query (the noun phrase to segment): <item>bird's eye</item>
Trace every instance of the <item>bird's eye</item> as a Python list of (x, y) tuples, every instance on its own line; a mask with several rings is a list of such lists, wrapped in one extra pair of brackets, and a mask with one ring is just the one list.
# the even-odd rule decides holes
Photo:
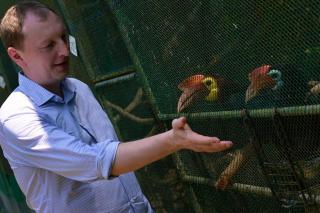
[(269, 75), (271, 78), (276, 79), (278, 77), (278, 73), (273, 73)]
[(204, 82), (206, 86), (210, 86), (212, 84), (212, 80), (210, 79), (208, 79)]
[(281, 71), (277, 70), (271, 70), (268, 74), (272, 79), (276, 80), (280, 80), (281, 78)]

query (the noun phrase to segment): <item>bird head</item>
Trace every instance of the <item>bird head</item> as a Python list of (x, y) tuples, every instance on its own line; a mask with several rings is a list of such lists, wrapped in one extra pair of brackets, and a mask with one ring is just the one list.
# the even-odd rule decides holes
[(204, 78), (201, 83), (206, 87), (208, 92), (210, 92), (205, 96), (205, 100), (209, 101), (213, 101), (217, 100), (218, 96), (218, 84), (217, 80), (213, 77), (212, 76), (208, 76)]
[(194, 75), (189, 77), (185, 79), (180, 83), (179, 82), (178, 88), (183, 92), (180, 97), (178, 102), (177, 111), (180, 112), (184, 109), (192, 104), (195, 100), (204, 99), (208, 101), (215, 101), (218, 97), (218, 82), (216, 78), (212, 76), (207, 76), (199, 74), (198, 75)]
[(247, 102), (254, 97), (259, 94), (259, 92), (265, 89), (269, 88), (275, 90), (276, 90), (283, 86), (282, 75), (281, 71), (280, 71), (276, 69), (271, 69), (271, 65), (264, 65), (255, 69), (251, 72), (249, 73), (248, 77), (251, 83), (247, 89), (246, 94), (246, 99), (245, 97), (246, 102)]

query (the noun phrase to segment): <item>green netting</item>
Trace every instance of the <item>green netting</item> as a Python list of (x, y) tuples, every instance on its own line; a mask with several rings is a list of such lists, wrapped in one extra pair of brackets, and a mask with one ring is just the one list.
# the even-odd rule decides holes
[(166, 158), (151, 164), (139, 170), (135, 173), (141, 186), (143, 192), (146, 196), (157, 213), (158, 212), (174, 212), (181, 213), (194, 212), (192, 205), (190, 202), (188, 190), (185, 183), (181, 181), (180, 177), (175, 164), (170, 156)]
[(110, 118), (115, 126), (118, 127), (118, 134), (121, 139), (125, 141), (138, 139), (146, 136), (155, 134), (160, 128), (155, 119), (150, 106), (145, 97), (144, 90), (139, 82), (136, 74), (132, 73), (132, 74), (125, 75), (101, 82), (95, 85), (95, 93), (103, 107), (107, 110)]
[[(238, 123), (238, 129), (237, 134), (230, 135), (230, 139), (235, 143), (234, 148), (223, 153), (209, 154), (201, 153), (195, 153), (187, 151), (180, 152), (177, 156), (178, 165), (181, 170), (183, 180), (190, 183), (197, 194), (196, 198), (204, 201), (197, 201), (199, 202), (203, 212), (207, 212), (206, 209), (210, 208), (214, 208), (219, 212), (261, 212), (256, 209), (264, 210), (263, 212), (289, 212), (282, 208), (270, 189), (256, 155), (254, 151), (253, 147), (248, 139), (248, 134), (244, 131), (244, 127), (241, 123), (241, 120), (212, 120), (209, 119), (190, 123), (195, 129), (203, 134), (220, 136), (226, 134), (231, 124)], [(217, 185), (222, 178), (229, 183), (229, 188), (221, 190)], [(212, 130), (204, 127), (209, 125), (212, 126)], [(234, 203), (231, 205), (226, 205), (226, 203)], [(206, 198), (210, 196), (210, 201)]]
[(27, 206), (25, 202), (25, 198), (20, 189), (12, 173), (8, 174), (9, 173), (4, 173), (1, 170), (0, 175), (0, 212), (7, 213), (24, 213), (33, 212)]
[(84, 75), (86, 71), (92, 81), (96, 82), (111, 76), (118, 75), (120, 71), (121, 73), (132, 72), (132, 63), (129, 57), (128, 53), (118, 29), (112, 13), (111, 13), (107, 4), (103, 1), (65, 1), (57, 0), (56, 2), (68, 25), (69, 30), (72, 36), (74, 36), (77, 42), (79, 58), (82, 60), (85, 66), (85, 70), (73, 70), (80, 75)]
[[(202, 101), (194, 104), (187, 112), (211, 111), (220, 111), (240, 109), (245, 107), (254, 108), (304, 105), (305, 96), (308, 89), (308, 80), (318, 80), (319, 60), (319, 14), (319, 1), (313, 1), (265, 1), (261, 2), (251, 1), (173, 1), (169, 3), (165, 1), (137, 1), (133, 2), (125, 1), (117, 1), (113, 5), (113, 9), (117, 16), (120, 28), (127, 37), (128, 41), (132, 45), (150, 85), (161, 113), (166, 114), (176, 113), (178, 100), (181, 92), (176, 86), (184, 79), (194, 74), (213, 75), (218, 75), (226, 82), (220, 90), (225, 90), (221, 101), (209, 103)], [(261, 91), (259, 97), (245, 103), (246, 90), (249, 85), (248, 74), (256, 68), (265, 64), (271, 65), (271, 69), (278, 70), (283, 73), (284, 87), (275, 93), (269, 90)], [(318, 102), (318, 98), (307, 101), (307, 104)]]
[(272, 118), (260, 119), (254, 119), (250, 122), (247, 122), (249, 130), (251, 128), (255, 142), (256, 150), (260, 159), (261, 166), (266, 176), (268, 182), (274, 194), (283, 205), (287, 207), (319, 207), (319, 183), (320, 179), (318, 170), (319, 160), (319, 153), (318, 144), (319, 133), (314, 130), (319, 128), (319, 116), (300, 116), (284, 117), (276, 113)]
[[(90, 85), (92, 84), (88, 71), (92, 69), (89, 65), (87, 65), (88, 61), (89, 60), (84, 57), (83, 59), (80, 55), (76, 56), (72, 54), (70, 54), (70, 58), (71, 58), (70, 62), (70, 66), (69, 75), (73, 77), (75, 77), (85, 82)], [(55, 10), (64, 20), (64, 21), (67, 25), (68, 30), (71, 35), (75, 37), (75, 35), (71, 31), (69, 25), (72, 25), (73, 21), (69, 17), (69, 11), (64, 9), (62, 9), (64, 5), (60, 2), (55, 0), (42, 0), (39, 2), (41, 2), (49, 6)], [(78, 54), (80, 52), (79, 47), (81, 50), (81, 45), (77, 45), (78, 50)], [(75, 42), (79, 42), (76, 36), (77, 41)], [(96, 76), (92, 76), (93, 79)]]
[(148, 89), (148, 97), (156, 106), (160, 120), (166, 122), (180, 115), (187, 116), (190, 124), (196, 131), (234, 141), (234, 147), (225, 153), (211, 154), (202, 154), (185, 151), (176, 154), (176, 164), (183, 181), (190, 184), (188, 196), (195, 212), (319, 212), (319, 180), (318, 171), (319, 145), (318, 124), (320, 83), (319, 78), (320, 38), (319, 1), (223, 1), (151, 1), (107, 1), (116, 17), (120, 29), (140, 74), (144, 77), (144, 82)]
[(6, 53), (3, 46), (1, 42), (0, 43), (0, 103), (1, 103), (6, 99), (12, 89), (13, 90), (17, 85), (17, 80), (16, 78), (17, 74), (16, 67), (14, 67)]
[[(170, 127), (172, 118), (185, 115), (193, 129), (203, 134), (216, 136), (234, 141), (234, 148), (221, 153), (208, 154), (183, 151), (139, 170), (137, 175), (144, 192), (157, 212), (319, 212), (320, 201), (319, 176), (319, 147), (320, 81), (319, 71), (320, 55), (320, 0), (314, 0), (229, 1), (215, 0), (141, 1), (113, 0), (82, 1), (43, 0), (61, 12), (70, 32), (76, 39), (78, 47), (78, 57), (72, 56), (71, 74), (94, 86), (94, 92), (109, 115), (121, 140), (128, 141), (147, 136)], [(203, 83), (201, 93), (192, 85), (200, 79)], [(7, 7), (10, 1), (2, 1), (0, 7)], [(7, 195), (13, 192), (7, 193), (10, 187), (3, 190)], [(141, 77), (137, 78), (136, 69)], [(261, 78), (263, 72), (269, 72)], [(258, 85), (266, 87), (260, 90)], [(8, 180), (4, 186), (9, 187)], [(216, 80), (217, 88), (213, 87)], [(16, 200), (20, 202), (18, 194)]]
[[(146, 98), (145, 93), (139, 80), (136, 74), (130, 74), (122, 76), (105, 81), (99, 83), (95, 85), (95, 94), (106, 110), (117, 131), (119, 138), (125, 142), (143, 138), (163, 131), (163, 126), (155, 118), (150, 105)], [(160, 212), (185, 212), (190, 206), (186, 197), (186, 190), (183, 183), (179, 179), (178, 171), (176, 170), (176, 166), (171, 157), (168, 157), (160, 161), (156, 162), (141, 169), (136, 172), (137, 177), (143, 191), (155, 209)]]

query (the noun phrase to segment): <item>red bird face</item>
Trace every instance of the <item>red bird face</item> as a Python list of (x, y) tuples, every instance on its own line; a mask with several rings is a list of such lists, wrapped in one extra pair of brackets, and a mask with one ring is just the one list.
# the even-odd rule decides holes
[(270, 88), (274, 87), (276, 83), (273, 78), (271, 78), (268, 74), (269, 70), (270, 72), (270, 65), (264, 65), (255, 69), (250, 73), (249, 73), (248, 77), (251, 83), (247, 89), (246, 94), (245, 101), (247, 102), (258, 94), (262, 89), (271, 87)]

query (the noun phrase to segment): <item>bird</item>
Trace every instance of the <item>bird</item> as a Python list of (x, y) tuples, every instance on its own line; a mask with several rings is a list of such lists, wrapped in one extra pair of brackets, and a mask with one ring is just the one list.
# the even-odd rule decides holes
[(225, 169), (221, 173), (215, 184), (216, 189), (225, 190), (228, 186), (232, 184), (232, 179), (236, 174), (241, 167), (245, 164), (250, 157), (254, 151), (254, 148), (252, 143), (248, 143), (241, 149), (237, 150), (233, 156), (233, 158)]
[(296, 66), (291, 64), (284, 64), (276, 65), (264, 64), (252, 70), (248, 75), (250, 83), (246, 91), (245, 98), (245, 102), (251, 106), (255, 105), (260, 106), (278, 107), (289, 106), (304, 105), (304, 99), (307, 89), (306, 85), (306, 81), (307, 73), (304, 72)]
[[(293, 191), (294, 187), (299, 186), (301, 191), (306, 191), (316, 186), (316, 180), (320, 177), (319, 172), (319, 140), (320, 134), (317, 130), (320, 126), (319, 120), (320, 116), (312, 114), (296, 115), (292, 114), (290, 115), (282, 114), (278, 109), (282, 107), (289, 107), (304, 106), (319, 94), (320, 86), (318, 81), (310, 81), (311, 73), (298, 64), (265, 64), (253, 69), (248, 75), (250, 83), (246, 91), (245, 100), (247, 107), (268, 107), (274, 109), (274, 114), (268, 118), (254, 118), (254, 128), (257, 133), (257, 140), (252, 142), (261, 144), (257, 153), (263, 161), (270, 165), (264, 169), (274, 191), (280, 195), (279, 200), (283, 203), (290, 201), (296, 201), (299, 199), (293, 199), (284, 192)], [(283, 177), (291, 177), (290, 179)], [(264, 166), (268, 164), (261, 164)]]
[(238, 88), (239, 88), (237, 84), (231, 81), (224, 78), (217, 74), (211, 75), (196, 74), (188, 77), (178, 84), (178, 88), (183, 92), (179, 98), (177, 106), (177, 113), (182, 111), (191, 105), (195, 102), (204, 100), (210, 102), (225, 103), (232, 93), (236, 92)]
[(247, 102), (251, 99), (258, 95), (261, 90), (266, 87), (270, 87), (274, 86), (274, 83), (271, 77), (270, 78), (267, 74), (270, 68), (270, 65), (263, 65), (263, 66), (256, 68), (251, 72), (248, 74), (248, 78), (250, 82), (250, 84), (246, 91), (245, 101)]
[(319, 97), (320, 93), (320, 81), (318, 81), (310, 80), (308, 83), (309, 89), (310, 87), (309, 91), (306, 94), (305, 101), (306, 103), (309, 102), (311, 101), (309, 101), (312, 96), (315, 97)]

